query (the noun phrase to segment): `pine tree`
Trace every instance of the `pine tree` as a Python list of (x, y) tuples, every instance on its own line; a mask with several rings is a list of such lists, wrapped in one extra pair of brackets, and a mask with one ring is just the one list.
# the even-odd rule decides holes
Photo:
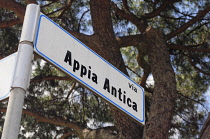
[[(197, 138), (203, 134), (203, 137), (209, 134), (208, 128), (202, 128), (205, 118), (209, 112), (206, 106), (204, 95), (209, 86), (210, 72), (209, 55), (210, 51), (209, 22), (209, 14), (210, 8), (207, 0), (198, 1), (194, 0), (189, 1), (173, 0), (133, 0), (129, 1), (125, 0), (85, 0), (81, 1), (69, 0), (48, 0), (44, 1), (40, 0), (1, 0), (0, 3), (0, 41), (0, 59), (18, 50), (17, 48), (26, 5), (30, 3), (35, 3), (40, 5), (41, 11), (109, 62), (142, 86), (145, 90), (145, 112), (146, 121), (145, 126), (137, 123), (115, 108), (106, 102), (48, 63), (43, 61), (38, 56), (33, 62), (33, 70), (29, 90), (30, 93), (26, 95), (19, 138), (103, 138), (138, 139), (142, 138), (147, 139), (165, 139), (175, 135), (181, 138)], [(1, 118), (6, 110), (7, 100), (0, 102)], [(147, 82), (149, 77), (153, 77), (154, 85)], [(2, 132), (3, 122), (2, 117), (0, 121), (1, 125), (0, 131)], [(110, 126), (105, 127), (108, 122)], [(89, 125), (93, 122), (93, 126)]]

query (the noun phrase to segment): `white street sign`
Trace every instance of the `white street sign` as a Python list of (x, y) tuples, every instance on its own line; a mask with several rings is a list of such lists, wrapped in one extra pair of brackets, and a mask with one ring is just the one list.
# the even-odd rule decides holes
[(12, 81), (13, 77), (14, 69), (16, 58), (17, 53), (17, 52), (10, 55), (5, 58), (0, 60), (0, 100), (5, 99), (8, 97), (9, 97), (11, 86)]
[(145, 120), (144, 105), (144, 92), (143, 88), (129, 78), (120, 71), (105, 60), (66, 31), (60, 27), (46, 16), (41, 14), (38, 26), (36, 39), (35, 44), (35, 52), (54, 65), (87, 87), (98, 95), (124, 112), (139, 122), (144, 124)]

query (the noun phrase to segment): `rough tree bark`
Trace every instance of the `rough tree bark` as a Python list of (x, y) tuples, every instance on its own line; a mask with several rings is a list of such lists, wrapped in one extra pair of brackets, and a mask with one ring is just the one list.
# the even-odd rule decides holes
[(199, 139), (209, 139), (210, 137), (210, 112), (204, 124), (200, 133), (200, 135)]
[[(110, 0), (91, 0), (90, 2), (91, 14), (93, 24), (94, 34), (95, 40), (94, 45), (96, 49), (94, 49), (97, 53), (116, 67), (126, 74), (127, 74), (126, 68), (122, 58), (116, 37), (114, 33), (113, 28), (111, 14), (111, 9)], [(143, 129), (140, 125), (132, 120), (121, 112), (112, 107), (111, 106), (114, 120), (115, 120), (115, 124), (117, 128), (119, 133), (119, 137), (117, 138), (124, 139), (138, 139), (142, 137)]]
[[(150, 68), (143, 68), (145, 71), (144, 75), (147, 76), (146, 71), (151, 71), (153, 75), (155, 83), (152, 99), (152, 103), (150, 109), (148, 122), (146, 124), (144, 128), (144, 139), (164, 139), (168, 138), (168, 132), (170, 128), (176, 97), (176, 86), (175, 75), (170, 63), (170, 57), (168, 52), (165, 38), (163, 34), (155, 29), (148, 26), (147, 22), (144, 17), (139, 18), (132, 13), (127, 11), (122, 10), (117, 7), (117, 5), (112, 3), (114, 9), (117, 14), (122, 17), (130, 21), (137, 26), (138, 29), (141, 33), (141, 40), (138, 46), (139, 48), (147, 50)], [(157, 10), (157, 14), (159, 13)], [(137, 58), (138, 64), (139, 62)], [(136, 57), (139, 58), (141, 57)]]
[[(120, 44), (116, 37), (114, 33), (113, 28), (111, 17), (111, 9), (110, 4), (111, 0), (90, 0), (91, 15), (92, 19), (94, 34), (90, 36), (84, 35), (74, 32), (69, 32), (81, 40), (85, 38), (83, 42), (100, 55), (123, 72), (127, 74), (126, 68), (124, 64), (120, 50), (119, 45), (123, 46), (132, 45), (139, 45), (139, 40), (143, 41), (141, 42), (147, 50), (151, 71), (154, 77), (155, 84), (148, 122), (146, 124), (144, 128), (144, 139), (168, 139), (168, 131), (171, 125), (171, 121), (174, 109), (176, 97), (176, 84), (174, 72), (171, 66), (170, 61), (170, 57), (167, 49), (166, 42), (164, 35), (160, 32), (153, 28), (149, 28), (145, 31), (147, 24), (141, 20), (131, 13), (129, 13), (129, 8), (126, 3), (125, 5), (126, 12), (116, 8), (115, 12), (122, 17), (130, 21), (137, 26), (137, 27), (142, 34), (138, 35), (134, 35), (136, 39), (130, 39), (129, 43)], [(118, 130), (120, 139), (138, 139), (142, 138), (143, 131), (143, 127), (139, 125), (128, 117), (127, 118), (124, 114), (113, 108), (112, 107), (113, 115), (114, 120), (115, 118), (115, 123)], [(23, 19), (23, 16), (25, 11), (25, 7), (18, 3), (13, 0), (0, 0), (0, 7), (8, 9), (14, 11), (18, 18), (7, 22), (0, 23), (1, 27), (9, 26), (21, 23)], [(205, 15), (210, 9), (208, 6), (205, 10), (199, 12), (197, 16), (181, 27), (175, 31), (166, 36), (166, 39), (170, 39), (179, 34), (191, 25), (192, 25)], [(205, 138), (209, 138), (210, 131), (209, 126), (209, 117), (201, 133), (201, 139)], [(157, 9), (156, 13), (149, 14), (145, 14), (144, 19), (158, 15), (162, 11)], [(88, 130), (87, 135), (94, 134), (95, 138), (100, 138), (92, 130)], [(176, 47), (176, 49), (180, 49), (189, 50), (189, 47)], [(190, 51), (203, 51), (205, 50), (199, 49), (194, 48)], [(171, 0), (172, 3), (180, 0)], [(129, 36), (126, 38), (134, 38), (133, 36)], [(27, 0), (27, 2), (35, 0)], [(209, 49), (204, 49), (209, 52)], [(122, 1), (125, 3), (127, 1)], [(170, 46), (174, 48), (175, 46)]]
[(147, 45), (148, 56), (151, 69), (154, 78), (155, 84), (150, 112), (148, 121), (145, 126), (144, 131), (144, 139), (167, 139), (169, 135), (168, 133), (171, 125), (171, 122), (175, 105), (176, 95), (177, 97), (175, 74), (170, 63), (170, 58), (169, 53), (167, 49), (166, 42), (162, 33), (155, 29), (151, 27), (148, 27), (145, 33), (145, 42)]

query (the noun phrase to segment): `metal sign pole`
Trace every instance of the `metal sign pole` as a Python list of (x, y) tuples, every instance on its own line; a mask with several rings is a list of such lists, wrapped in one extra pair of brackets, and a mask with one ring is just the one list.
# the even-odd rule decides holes
[(3, 131), (1, 139), (17, 139), (19, 134), (21, 117), (24, 100), (25, 94), (29, 84), (32, 65), (33, 53), (33, 43), (35, 39), (35, 38), (40, 10), (39, 6), (35, 4), (31, 4), (27, 6), (26, 11), (21, 37), (18, 50), (18, 54), (16, 62), (15, 70), (13, 79), (11, 92), (7, 109), (6, 116), (4, 124)]

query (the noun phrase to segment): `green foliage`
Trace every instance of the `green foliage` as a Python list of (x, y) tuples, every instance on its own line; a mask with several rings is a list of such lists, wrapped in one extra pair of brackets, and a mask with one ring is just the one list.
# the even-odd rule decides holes
[[(170, 49), (171, 58), (171, 62), (175, 71), (176, 75), (177, 84), (178, 96), (173, 123), (173, 126), (171, 130), (171, 135), (179, 133), (180, 138), (195, 138), (199, 133), (199, 131), (202, 126), (204, 117), (209, 112), (205, 107), (206, 102), (205, 101), (204, 93), (206, 92), (209, 85), (209, 76), (199, 72), (191, 65), (190, 61), (192, 61), (196, 67), (209, 74), (210, 65), (209, 56), (208, 52), (192, 52)], [(197, 2), (199, 1), (183, 1), (172, 5), (168, 5), (167, 9), (161, 13), (161, 16), (156, 16), (148, 21), (148, 24), (160, 30), (165, 34), (169, 34), (171, 31), (175, 30), (180, 27), (188, 21), (193, 15), (194, 17), (197, 10), (200, 9), (204, 9), (207, 1)], [(209, 25), (207, 20), (209, 17), (209, 13), (203, 20), (198, 22), (186, 30), (177, 37), (173, 38), (168, 42), (172, 44), (186, 45), (192, 48), (209, 48)], [(158, 7), (161, 5), (152, 1), (129, 1), (128, 3), (131, 11), (140, 17), (147, 13), (152, 12), (151, 9), (152, 5)], [(133, 73), (129, 71), (129, 75), (132, 77), (136, 76), (138, 78), (134, 73), (142, 74), (142, 72), (137, 65), (135, 58), (137, 54), (131, 55), (136, 52), (129, 47), (121, 49), (121, 51), (123, 54), (126, 65), (134, 71)], [(123, 35), (132, 34), (130, 32), (134, 34), (138, 33), (133, 25), (127, 21), (127, 27), (123, 30), (118, 29), (116, 34), (119, 36)], [(119, 26), (121, 26), (123, 19), (121, 22), (117, 22)], [(202, 44), (199, 47), (194, 44)], [(131, 31), (126, 31), (127, 28), (131, 29)], [(150, 104), (150, 101), (145, 100)], [(149, 99), (151, 96), (150, 97), (145, 99)], [(126, 27), (126, 23), (124, 26)]]
[[(24, 108), (40, 115), (44, 117), (59, 120), (64, 120), (77, 123), (87, 128), (92, 123), (91, 127), (97, 128), (102, 127), (107, 123), (113, 123), (110, 107), (100, 98), (71, 79), (67, 80), (61, 80), (56, 77), (64, 77), (66, 75), (42, 60), (35, 60), (33, 63), (33, 73), (31, 78), (34, 80), (30, 85), (25, 101)], [(208, 112), (205, 107), (205, 99), (204, 94), (209, 86), (210, 77), (204, 73), (209, 73), (210, 65), (210, 57), (209, 52), (187, 51), (173, 49), (169, 49), (171, 61), (176, 77), (178, 94), (173, 122), (170, 134), (174, 135), (177, 131), (180, 138), (186, 139), (191, 138), (196, 138), (203, 123), (204, 118)], [(66, 29), (87, 34), (93, 34), (92, 23), (90, 15), (90, 6), (88, 0), (80, 0), (74, 1), (70, 7), (65, 7), (71, 0), (62, 0), (60, 1), (37, 1), (41, 6), (42, 12), (47, 15), (57, 23)], [(166, 10), (162, 11), (159, 16), (155, 16), (147, 20), (148, 24), (161, 31), (166, 35), (182, 26), (194, 16), (198, 11), (203, 9), (208, 6), (208, 1), (204, 0), (201, 1), (193, 0), (188, 1), (184, 0), (167, 6)], [(180, 34), (167, 42), (169, 44), (184, 45), (190, 48), (194, 48), (209, 49), (210, 42), (209, 31), (210, 27), (208, 19), (210, 15), (209, 14), (185, 30)], [(23, 114), (21, 128), (21, 133), (19, 138), (23, 139), (44, 138), (48, 139), (61, 137), (65, 133), (73, 130), (56, 125), (39, 122), (34, 118)], [(4, 57), (16, 51), (20, 35), (21, 25), (16, 25), (12, 27), (0, 28), (0, 57)], [(130, 77), (138, 83), (141, 79), (143, 72), (142, 68), (138, 65), (136, 58), (138, 52), (135, 46), (130, 46), (120, 49)], [(153, 8), (157, 8), (166, 0), (153, 1), (155, 0), (133, 0), (128, 2), (129, 10), (139, 17), (143, 17), (148, 13), (153, 12)], [(116, 36), (124, 36), (140, 34), (136, 26), (130, 21), (124, 19), (112, 11), (112, 18), (113, 26)], [(0, 22), (16, 18), (14, 12), (3, 9), (0, 9)], [(152, 92), (146, 92), (146, 116), (148, 116), (152, 96)], [(4, 114), (0, 112), (0, 132), (2, 132)], [(124, 8), (121, 0), (112, 0), (122, 9)], [(1, 101), (0, 107), (5, 108), (7, 103)], [(148, 89), (155, 86), (147, 84)], [(202, 73), (197, 69), (202, 69)], [(72, 134), (71, 138), (76, 137)], [(49, 77), (55, 77), (53, 80)], [(64, 13), (61, 12), (66, 8)]]
[(125, 47), (127, 48), (123, 48), (122, 47), (121, 52), (123, 56), (124, 60), (126, 66), (130, 68), (126, 70), (128, 71), (130, 77), (134, 80), (134, 81), (139, 82), (139, 76), (143, 75), (142, 74), (142, 70), (138, 65), (136, 60), (136, 56), (138, 53), (137, 49), (134, 47)]
[(0, 34), (2, 37), (0, 39), (0, 54), (2, 57), (6, 57), (8, 55), (12, 53), (10, 52), (15, 52), (16, 49), (17, 51), (17, 45), (19, 41), (17, 35), (18, 35), (15, 29), (11, 28), (4, 28), (0, 30)]
[[(77, 83), (75, 87), (71, 90), (72, 87), (76, 82), (72, 80), (68, 81), (56, 80), (52, 80), (48, 81), (44, 81), (36, 82), (30, 84), (29, 92), (30, 92), (25, 100), (25, 107), (26, 109), (48, 118), (59, 120), (65, 120), (70, 122), (74, 122), (87, 127), (90, 120), (94, 122), (92, 126), (99, 127), (103, 127), (104, 123), (108, 122), (112, 123), (110, 109), (107, 104), (102, 101), (101, 99), (94, 95), (89, 91), (81, 86)], [(38, 123), (35, 119), (28, 116), (25, 116), (22, 121), (22, 125), (25, 132), (29, 133), (33, 136), (44, 138), (51, 138), (56, 135), (58, 136), (63, 134), (65, 130), (61, 127), (56, 125), (42, 123)], [(35, 62), (37, 66), (32, 75), (37, 78), (42, 79), (46, 77), (50, 77), (61, 74), (58, 70), (54, 68), (49, 64), (44, 62), (40, 64), (40, 60)], [(38, 130), (33, 130), (35, 126)], [(70, 96), (67, 95), (70, 93)]]

